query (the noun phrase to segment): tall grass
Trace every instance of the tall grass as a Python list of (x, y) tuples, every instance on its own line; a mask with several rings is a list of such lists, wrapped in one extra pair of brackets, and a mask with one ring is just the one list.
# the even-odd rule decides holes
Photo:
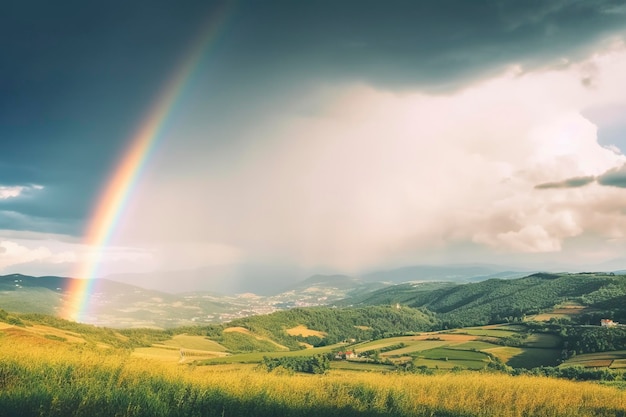
[(512, 417), (531, 416), (626, 416), (626, 392), (601, 385), (530, 376), (511, 377), (506, 375), (473, 372), (427, 376), (336, 371), (323, 375), (287, 375), (283, 373), (232, 369), (224, 373), (218, 365), (209, 367), (180, 365), (175, 366), (132, 357), (128, 353), (111, 349), (99, 350), (41, 338), (34, 345), (23, 339), (4, 337), (0, 339), (0, 416), (117, 416), (121, 417), (198, 416), (276, 417), (289, 416), (494, 416)]

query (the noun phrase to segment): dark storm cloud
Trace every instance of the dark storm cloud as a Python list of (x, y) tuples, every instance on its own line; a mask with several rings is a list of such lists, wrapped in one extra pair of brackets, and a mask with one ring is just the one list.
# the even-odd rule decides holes
[[(625, 28), (624, 2), (610, 1), (386, 1), (277, 1), (234, 1), (225, 23), (211, 47), (210, 58), (201, 64), (194, 80), (196, 86), (209, 86), (211, 90), (195, 89), (196, 94), (206, 99), (205, 107), (215, 110), (203, 117), (220, 122), (229, 112), (246, 112), (245, 106), (266, 111), (268, 102), (301, 85), (315, 83), (366, 82), (393, 89), (417, 88), (432, 91), (447, 91), (516, 63), (531, 68), (583, 56), (598, 40)], [(199, 0), (175, 2), (161, 0), (113, 1), (104, 2), (28, 0), (1, 2), (0, 16), (0, 185), (39, 184), (46, 188), (37, 198), (4, 201), (3, 210), (45, 220), (44, 224), (67, 224), (68, 229), (81, 230), (75, 225), (85, 221), (97, 193), (128, 140), (206, 20), (224, 2)], [(11, 228), (11, 220), (4, 219), (3, 226)]]
[(609, 171), (608, 171), (597, 178), (598, 183), (605, 186), (609, 186), (622, 188), (626, 188), (626, 165)]
[(570, 178), (563, 181), (545, 183), (535, 186), (536, 189), (553, 189), (576, 188), (582, 187), (596, 181), (599, 185), (622, 188), (626, 188), (626, 165), (621, 166), (621, 167), (609, 170), (603, 174), (596, 177), (592, 176)]
[(0, 200), (0, 230), (38, 231), (44, 233), (76, 234), (81, 232), (81, 219), (85, 214), (76, 208), (69, 207), (64, 202), (75, 195), (62, 189), (44, 188), (38, 185), (29, 184), (27, 185), (13, 185), (21, 190), (18, 195)]
[(592, 176), (587, 176), (583, 177), (578, 177), (572, 178), (559, 182), (551, 182), (537, 185), (535, 188), (538, 189), (543, 189), (566, 188), (580, 188), (593, 182), (597, 179)]
[[(246, 3), (242, 9), (239, 23), (246, 28), (233, 35), (233, 42), (246, 47), (236, 50), (248, 52), (242, 61), (258, 63), (283, 73), (286, 67), (294, 67), (313, 76), (359, 79), (387, 86), (424, 88), (435, 90), (458, 87), (465, 81), (497, 71), (506, 65), (518, 63), (530, 68), (556, 62), (563, 58), (574, 58), (600, 38), (617, 29), (624, 30), (624, 15), (619, 2), (607, 1), (592, 2), (578, 1), (545, 2), (541, 1), (483, 1), (479, 2), (457, 1), (417, 2), (413, 1), (305, 2), (280, 1), (269, 6), (262, 2)], [(264, 44), (262, 48), (253, 48), (253, 44)]]
[(35, 223), (57, 225), (67, 222), (70, 230), (81, 231), (74, 223), (85, 219), (109, 172), (123, 150), (127, 141), (170, 72), (210, 7), (200, 2), (184, 7), (168, 7), (166, 3), (145, 1), (93, 3), (72, 0), (59, 3), (43, 1), (3, 2), (0, 8), (0, 185), (40, 184), (46, 188), (37, 197), (12, 199), (2, 202), (1, 209), (26, 216), (19, 221), (13, 216), (3, 216), (2, 226), (11, 229), (28, 229), (28, 218), (45, 219)]

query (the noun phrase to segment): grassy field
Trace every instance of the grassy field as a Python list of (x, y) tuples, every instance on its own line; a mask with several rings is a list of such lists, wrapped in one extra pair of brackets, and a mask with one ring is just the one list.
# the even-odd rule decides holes
[[(415, 365), (434, 369), (433, 376), (398, 372), (392, 365), (333, 360), (330, 371), (322, 375), (295, 374), (279, 369), (268, 373), (257, 365), (264, 356), (303, 356), (349, 349), (345, 344), (288, 352), (265, 352), (215, 357), (198, 361), (191, 360), (192, 353), (226, 355), (225, 347), (201, 336), (180, 335), (132, 351), (106, 343), (109, 339), (90, 339), (81, 333), (41, 325), (21, 327), (2, 324), (0, 328), (0, 417), (24, 416), (77, 417), (246, 416), (264, 417), (355, 416), (381, 417), (391, 415), (401, 417), (439, 416), (443, 417), (600, 416), (626, 416), (626, 391), (621, 380), (608, 385), (534, 376), (514, 376), (486, 371), (463, 371), (458, 368), (481, 369), (490, 361), (488, 354), (500, 349), (500, 354), (515, 359), (527, 352), (554, 352), (558, 350), (544, 347), (506, 347), (479, 340), (480, 336), (443, 333), (392, 338), (358, 345), (363, 350), (390, 349), (380, 355), (409, 358)], [(626, 359), (626, 350), (606, 355), (587, 356), (588, 361), (612, 360), (617, 365)], [(550, 345), (550, 338), (530, 339), (542, 346)], [(180, 348), (190, 355), (180, 363)], [(197, 366), (202, 362), (213, 366)], [(586, 355), (576, 357), (582, 362)]]
[(522, 368), (531, 369), (537, 367), (549, 365), (549, 366), (553, 366), (557, 364), (561, 354), (559, 349), (529, 348), (522, 348), (519, 354), (514, 356), (505, 363), (510, 366), (517, 368)]
[(441, 341), (416, 341), (414, 342), (409, 342), (407, 346), (403, 348), (397, 349), (387, 352), (381, 353), (381, 357), (385, 357), (402, 356), (409, 355), (414, 353), (449, 345), (451, 342)]
[(290, 417), (328, 416), (409, 417), (434, 416), (461, 417), (473, 416), (486, 417), (551, 416), (555, 417), (598, 416), (623, 416), (626, 412), (626, 391), (608, 386), (550, 378), (471, 372), (419, 375), (380, 372), (380, 367), (369, 366), (369, 372), (356, 372), (347, 362), (323, 375), (268, 373), (249, 365), (221, 365), (201, 367), (136, 358), (115, 349), (83, 348), (79, 345), (42, 338), (35, 344), (6, 334), (0, 340), (0, 416), (99, 417), (223, 416)]
[(173, 336), (172, 339), (162, 342), (161, 345), (174, 347), (178, 348), (198, 350), (214, 352), (225, 352), (227, 349), (223, 346), (202, 336), (194, 336), (183, 334)]
[(559, 347), (561, 342), (560, 338), (557, 335), (536, 333), (528, 335), (528, 336), (524, 342), (527, 347), (536, 348), (546, 348), (551, 349)]
[[(193, 362), (206, 365), (225, 364), (259, 364), (264, 357), (308, 356), (340, 350), (353, 350), (360, 354), (376, 352), (381, 362), (390, 361), (396, 364), (411, 362), (416, 366), (445, 369), (457, 367), (472, 369), (481, 369), (487, 366), (490, 360), (488, 355), (492, 355), (513, 366), (529, 367), (554, 364), (559, 350), (549, 348), (559, 341), (555, 336), (539, 334), (529, 336), (528, 343), (533, 346), (545, 346), (545, 348), (511, 348), (494, 344), (498, 336), (509, 337), (521, 328), (510, 326), (486, 326), (482, 328), (462, 329), (463, 334), (457, 331), (451, 332), (434, 332), (402, 337), (395, 337), (351, 345), (340, 344), (329, 346), (292, 351), (288, 351), (281, 345), (269, 342), (267, 338), (255, 334), (246, 329), (237, 327), (226, 328), (226, 334), (263, 342), (265, 346), (271, 347), (270, 351), (232, 353), (224, 346), (203, 336), (180, 334), (146, 347), (135, 348), (132, 353), (133, 357), (155, 360), (166, 363)], [(36, 325), (24, 327), (6, 327), (9, 332), (25, 333), (71, 344), (86, 344), (86, 340), (79, 333), (66, 331), (47, 326)], [(333, 368), (342, 368), (369, 370), (382, 368), (371, 368), (373, 359), (356, 361), (346, 364), (333, 363)], [(297, 325), (292, 331), (305, 332), (307, 328)], [(615, 366), (622, 365), (616, 361)]]
[(351, 361), (334, 361), (331, 365), (331, 370), (350, 370), (354, 371), (377, 372), (391, 371), (395, 368), (390, 365), (381, 364), (365, 363), (359, 363)]
[[(368, 352), (378, 351), (380, 359), (388, 359), (395, 363), (412, 361), (414, 365), (440, 369), (458, 367), (472, 369), (482, 369), (490, 362), (489, 355), (493, 355), (510, 366), (528, 368), (539, 366), (555, 366), (560, 356), (560, 338), (555, 335), (538, 333), (532, 334), (524, 333), (528, 330), (522, 325), (491, 325), (450, 331), (423, 333), (418, 335), (395, 337), (360, 343), (349, 347), (360, 354)], [(522, 345), (518, 347), (504, 346), (502, 341), (517, 337)], [(446, 354), (441, 354), (443, 348)]]
[(301, 325), (294, 327), (286, 330), (287, 334), (294, 336), (300, 335), (304, 337), (311, 336), (316, 336), (322, 338), (323, 338), (328, 335), (326, 333), (310, 329), (307, 326)]
[(178, 362), (200, 360), (204, 360), (217, 357), (223, 357), (227, 355), (225, 347), (202, 336), (195, 336), (182, 334), (174, 336), (170, 339), (160, 343), (156, 343), (149, 347), (135, 348), (132, 354), (138, 357), (156, 359), (169, 362)]
[(241, 327), (229, 327), (223, 330), (225, 334), (234, 334), (255, 339), (255, 340), (260, 341), (266, 344), (272, 345), (276, 348), (273, 350), (280, 350), (287, 351), (290, 349), (282, 345), (267, 337), (250, 332), (248, 329)]
[(475, 336), (496, 337), (494, 338), (511, 337), (519, 332), (506, 328), (495, 328), (491, 326), (479, 327), (458, 329), (454, 331), (454, 333), (471, 335)]
[(527, 317), (527, 320), (540, 321), (547, 321), (553, 318), (557, 319), (562, 318), (567, 318), (589, 311), (589, 309), (582, 305), (578, 304), (574, 302), (569, 302), (556, 307), (550, 311), (536, 315), (531, 316)]
[(263, 357), (282, 357), (305, 356), (312, 356), (318, 354), (328, 353), (334, 350), (341, 348), (344, 345), (340, 344), (316, 348), (306, 349), (295, 351), (265, 352), (261, 352), (245, 353), (220, 357), (205, 360), (200, 363), (205, 365), (222, 364), (245, 363), (260, 363), (263, 359)]
[(560, 366), (582, 366), (586, 368), (607, 367), (613, 369), (622, 369), (626, 368), (626, 350), (618, 351), (594, 353), (577, 355), (569, 359)]

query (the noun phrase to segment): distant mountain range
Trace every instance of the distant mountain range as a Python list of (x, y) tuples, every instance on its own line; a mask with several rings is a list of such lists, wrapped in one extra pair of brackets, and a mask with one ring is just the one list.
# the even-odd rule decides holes
[[(461, 296), (469, 291), (474, 292), (484, 284), (486, 293), (492, 290), (491, 282), (520, 282), (519, 278), (531, 275), (534, 271), (524, 271), (490, 265), (455, 265), (451, 266), (416, 266), (364, 274), (361, 278), (342, 275), (314, 275), (302, 281), (288, 285), (266, 285), (265, 295), (249, 292), (221, 294), (198, 285), (202, 280), (201, 271), (191, 272), (187, 275), (177, 273), (167, 276), (134, 275), (127, 283), (118, 281), (124, 276), (116, 276), (95, 280), (88, 303), (89, 308), (82, 321), (102, 326), (121, 327), (152, 327), (167, 328), (185, 325), (215, 323), (293, 308), (328, 305), (376, 305), (400, 303), (414, 307), (425, 307), (440, 313), (445, 311), (435, 308), (433, 299), (449, 293), (460, 299), (460, 303), (470, 303)], [(12, 312), (29, 312), (58, 315), (69, 296), (68, 291), (74, 279), (54, 276), (35, 277), (18, 274), (0, 276), (0, 308)], [(512, 287), (508, 297), (525, 294), (526, 287)], [(154, 287), (172, 288), (173, 281), (178, 289), (187, 291), (169, 292)], [(149, 288), (134, 284), (138, 282), (148, 282)], [(536, 291), (537, 287), (530, 292), (538, 296)]]
[(513, 321), (522, 319), (527, 315), (533, 315), (552, 308), (558, 304), (567, 302), (586, 307), (585, 313), (601, 313), (606, 310), (626, 314), (626, 276), (609, 273), (598, 272), (596, 273), (535, 273), (521, 278), (509, 279), (490, 279), (478, 282), (461, 284), (448, 282), (405, 283), (386, 287), (370, 293), (348, 298), (334, 304), (343, 307), (358, 307), (388, 305), (399, 305), (414, 308), (426, 309), (434, 313), (451, 328), (501, 322), (506, 319)]
[(412, 281), (443, 281), (460, 282), (479, 281), (492, 278), (516, 278), (528, 275), (536, 271), (525, 269), (520, 269), (495, 265), (481, 264), (457, 264), (459, 265), (439, 266), (425, 265), (411, 266), (388, 270), (377, 271), (362, 275), (363, 280), (370, 282), (380, 281), (385, 282), (400, 283)]
[[(371, 282), (366, 283), (358, 279), (339, 275), (332, 276), (316, 275), (294, 285), (278, 290), (276, 294), (264, 296), (252, 293), (224, 295), (208, 291), (191, 291), (175, 294), (141, 287), (108, 279), (97, 279), (92, 286), (87, 304), (90, 308), (84, 313), (83, 321), (100, 326), (119, 327), (151, 327), (168, 328), (186, 325), (215, 323), (297, 307), (325, 305), (352, 296), (360, 295), (382, 288), (387, 284)], [(63, 303), (70, 298), (69, 290), (76, 279), (52, 276), (35, 277), (19, 274), (0, 276), (0, 308), (11, 312), (61, 315)], [(178, 279), (175, 275), (169, 279)]]
[(253, 293), (264, 296), (272, 296), (313, 283), (332, 283), (332, 285), (363, 286), (369, 283), (379, 283), (394, 284), (413, 281), (438, 281), (471, 282), (494, 278), (517, 278), (539, 271), (488, 264), (462, 264), (442, 266), (434, 265), (421, 265), (374, 271), (351, 276), (338, 274), (321, 275), (317, 274), (301, 281), (294, 282), (294, 277), (300, 276), (301, 272), (294, 268), (286, 267), (275, 267), (257, 264), (235, 266), (231, 265), (220, 265), (188, 270), (164, 271), (145, 273), (121, 274), (110, 275), (104, 278), (111, 280), (148, 289), (177, 294), (202, 291), (233, 296), (240, 293)]

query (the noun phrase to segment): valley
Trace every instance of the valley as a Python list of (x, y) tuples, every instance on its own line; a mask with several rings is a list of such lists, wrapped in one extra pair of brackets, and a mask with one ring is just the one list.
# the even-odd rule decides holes
[[(387, 285), (340, 300), (324, 305), (287, 307), (262, 314), (253, 314), (213, 323), (192, 323), (174, 327), (109, 327), (75, 323), (48, 314), (0, 310), (0, 416), (57, 415), (95, 416), (100, 415), (148, 416), (191, 415), (215, 416), (268, 415), (302, 416), (327, 415), (358, 416), (496, 415), (613, 416), (626, 412), (626, 329), (618, 323), (625, 320), (626, 279), (622, 275), (600, 274), (535, 274), (521, 278), (489, 280), (463, 284), (436, 282)], [(308, 285), (289, 291), (289, 297), (300, 297), (302, 292), (339, 295), (326, 287), (311, 291)], [(241, 297), (261, 303), (261, 297), (248, 294)], [(26, 288), (34, 282), (24, 279), (19, 284)], [(446, 397), (453, 390), (455, 401)]]

